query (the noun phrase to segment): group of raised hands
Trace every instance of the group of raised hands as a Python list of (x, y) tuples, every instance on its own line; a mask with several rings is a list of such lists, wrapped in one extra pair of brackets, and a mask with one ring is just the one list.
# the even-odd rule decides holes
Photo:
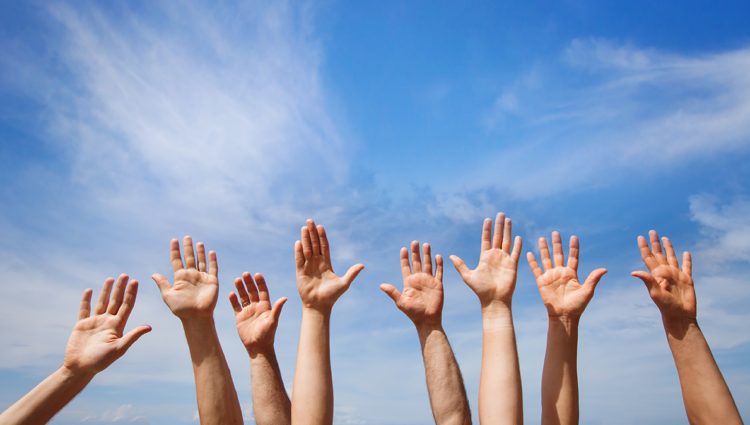
[[(274, 338), (285, 297), (272, 304), (263, 275), (246, 273), (234, 282), (236, 290), (228, 296), (235, 314), (238, 333), (250, 357), (253, 406), (256, 424), (332, 424), (334, 413), (329, 337), (331, 310), (336, 301), (365, 267), (358, 263), (340, 277), (334, 273), (326, 230), (309, 219), (294, 247), (298, 290), (303, 308), (300, 339), (291, 402), (285, 390), (274, 350)], [(522, 247), (521, 237), (512, 238), (512, 222), (501, 213), (496, 218), (493, 232), (491, 218), (483, 223), (479, 265), (471, 271), (457, 255), (450, 258), (464, 281), (480, 299), (483, 319), (483, 348), (479, 395), (479, 421), (484, 424), (523, 424), (521, 381), (511, 306)], [(698, 325), (690, 255), (684, 252), (681, 269), (670, 240), (650, 231), (650, 246), (644, 237), (638, 237), (638, 245), (649, 272), (639, 271), (631, 273), (645, 282), (653, 302), (658, 306), (680, 379), (688, 419), (691, 424), (742, 424), (738, 410)], [(207, 260), (204, 244), (183, 238), (184, 263), (178, 240), (172, 240), (170, 246), (174, 283), (159, 274), (152, 275), (168, 308), (182, 321), (194, 368), (199, 416), (202, 424), (243, 424), (242, 411), (216, 331), (213, 314), (218, 298), (218, 271), (216, 253), (209, 251)], [(137, 339), (152, 329), (142, 325), (124, 335), (124, 328), (136, 298), (138, 283), (123, 274), (116, 280), (107, 278), (92, 313), (92, 289), (84, 291), (77, 322), (69, 339), (63, 366), (0, 415), (1, 424), (45, 424), (90, 382), (92, 378), (122, 356)], [(578, 278), (579, 241), (571, 236), (566, 263), (560, 233), (552, 232), (552, 255), (546, 239), (539, 238), (541, 264), (531, 252), (526, 255), (548, 313), (549, 325), (542, 383), (542, 424), (578, 424), (577, 346), (579, 321), (606, 269), (593, 270), (582, 285)], [(421, 344), (430, 400), (436, 424), (471, 424), (471, 414), (461, 373), (442, 325), (443, 293), (443, 258), (437, 255), (433, 264), (430, 246), (413, 241), (410, 249), (400, 249), (403, 291), (385, 283), (380, 287), (415, 325)]]

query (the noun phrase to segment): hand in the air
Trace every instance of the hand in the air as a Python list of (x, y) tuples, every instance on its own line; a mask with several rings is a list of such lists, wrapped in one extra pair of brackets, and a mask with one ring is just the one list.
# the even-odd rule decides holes
[(135, 303), (138, 286), (138, 282), (133, 279), (128, 286), (128, 277), (125, 273), (118, 277), (112, 292), (114, 279), (108, 278), (105, 282), (92, 315), (91, 312), (91, 302), (93, 291), (89, 289), (85, 290), (81, 301), (78, 320), (69, 339), (66, 349), (64, 366), (74, 374), (84, 376), (92, 376), (105, 369), (124, 354), (134, 342), (146, 333), (152, 331), (150, 326), (140, 326), (123, 335), (124, 328)]
[(164, 301), (175, 316), (183, 320), (200, 317), (213, 317), (213, 313), (218, 297), (218, 269), (216, 255), (213, 251), (209, 252), (209, 266), (207, 270), (205, 251), (203, 243), (197, 243), (197, 265), (193, 248), (191, 236), (186, 236), (183, 241), (185, 256), (185, 268), (183, 264), (178, 241), (174, 238), (170, 244), (171, 260), (174, 272), (174, 285), (170, 285), (169, 281), (163, 276), (159, 274), (151, 275), (158, 286)]
[(579, 282), (577, 274), (579, 250), (579, 242), (576, 236), (572, 236), (570, 240), (570, 250), (567, 267), (564, 263), (564, 257), (561, 239), (559, 232), (553, 232), (552, 237), (554, 261), (554, 267), (549, 253), (549, 249), (545, 238), (538, 239), (544, 272), (539, 266), (533, 254), (529, 251), (527, 258), (530, 266), (536, 278), (540, 294), (550, 317), (576, 318), (580, 317), (593, 296), (595, 288), (601, 278), (608, 271), (603, 268), (592, 271), (583, 285)]
[(663, 254), (658, 234), (653, 229), (649, 233), (651, 244), (651, 251), (645, 237), (638, 236), (638, 244), (644, 262), (650, 271), (633, 271), (631, 275), (641, 279), (646, 285), (653, 300), (665, 318), (696, 318), (696, 299), (693, 280), (691, 276), (692, 262), (689, 252), (683, 252), (683, 264), (681, 270), (671, 242), (667, 237), (661, 238), (667, 255)]
[(272, 350), (279, 318), (283, 306), (288, 298), (282, 297), (271, 307), (269, 292), (263, 276), (258, 272), (255, 276), (255, 283), (250, 273), (244, 272), (242, 278), (235, 279), (235, 286), (238, 293), (230, 292), (229, 298), (235, 314), (238, 333), (247, 350), (251, 355), (264, 350)]

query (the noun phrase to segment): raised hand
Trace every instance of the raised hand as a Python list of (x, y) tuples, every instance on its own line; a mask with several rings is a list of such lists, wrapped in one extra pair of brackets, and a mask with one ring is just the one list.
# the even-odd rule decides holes
[(170, 285), (169, 281), (163, 276), (159, 274), (151, 275), (158, 286), (164, 301), (175, 316), (182, 320), (198, 317), (213, 317), (213, 313), (218, 297), (218, 269), (216, 255), (214, 251), (209, 252), (209, 266), (207, 270), (206, 258), (204, 245), (200, 242), (196, 244), (197, 256), (197, 264), (193, 248), (191, 236), (186, 236), (183, 240), (185, 255), (185, 261), (184, 268), (180, 251), (178, 239), (173, 239), (170, 244), (171, 261), (174, 273), (174, 285)]
[(152, 331), (150, 326), (139, 326), (123, 336), (124, 329), (135, 302), (139, 283), (135, 279), (128, 284), (128, 275), (123, 274), (118, 277), (116, 284), (114, 279), (108, 278), (105, 282), (92, 315), (91, 312), (91, 303), (93, 291), (89, 289), (85, 290), (81, 302), (78, 320), (69, 339), (66, 349), (64, 367), (76, 375), (94, 375), (105, 369), (124, 354), (134, 342), (146, 333)]
[(435, 272), (433, 276), (431, 251), (428, 243), (423, 244), (423, 260), (420, 258), (419, 241), (413, 241), (411, 245), (411, 260), (413, 267), (413, 273), (409, 261), (409, 251), (403, 247), (400, 252), (401, 268), (404, 281), (403, 293), (399, 292), (395, 287), (389, 284), (382, 284), (380, 287), (387, 295), (393, 299), (399, 309), (403, 312), (417, 325), (424, 323), (431, 323), (440, 324), (441, 320), (444, 297), (442, 280), (443, 274), (443, 259), (439, 254), (435, 258)]
[(518, 262), (522, 247), (522, 239), (517, 236), (511, 252), (512, 236), (512, 224), (511, 219), (505, 217), (505, 213), (498, 213), (496, 217), (494, 237), (492, 237), (492, 220), (488, 218), (484, 222), (483, 226), (481, 250), (479, 263), (476, 269), (470, 270), (460, 258), (454, 255), (449, 257), (464, 281), (478, 296), (483, 308), (496, 304), (510, 306), (516, 283)]
[(653, 300), (665, 318), (696, 318), (696, 299), (693, 280), (691, 276), (692, 262), (689, 252), (683, 252), (683, 264), (681, 270), (671, 242), (667, 237), (663, 237), (662, 241), (667, 254), (663, 253), (657, 232), (652, 229), (649, 233), (651, 244), (651, 251), (648, 243), (644, 237), (638, 236), (638, 244), (643, 260), (650, 272), (634, 271), (631, 275), (640, 278), (646, 285)]
[(258, 272), (255, 276), (255, 282), (250, 273), (244, 272), (242, 278), (235, 278), (235, 286), (238, 293), (230, 292), (229, 298), (235, 314), (238, 333), (250, 356), (262, 350), (272, 350), (276, 331), (281, 310), (288, 298), (282, 297), (271, 307), (269, 292), (263, 276)]
[(536, 278), (541, 296), (550, 317), (580, 317), (593, 296), (595, 288), (601, 278), (608, 271), (602, 268), (592, 271), (584, 283), (580, 284), (577, 273), (579, 249), (579, 242), (576, 236), (572, 236), (570, 240), (570, 251), (566, 267), (564, 263), (564, 257), (561, 239), (559, 232), (552, 232), (554, 263), (550, 257), (549, 249), (545, 238), (539, 238), (539, 246), (544, 272), (539, 266), (532, 252), (527, 253), (527, 260)]
[(339, 277), (333, 272), (330, 254), (330, 247), (325, 230), (322, 225), (316, 226), (312, 219), (307, 219), (306, 226), (301, 228), (301, 241), (296, 241), (295, 248), (296, 273), (298, 290), (304, 307), (320, 311), (330, 311), (336, 300), (348, 289), (352, 282), (365, 267), (361, 264), (357, 264), (351, 267), (343, 277)]

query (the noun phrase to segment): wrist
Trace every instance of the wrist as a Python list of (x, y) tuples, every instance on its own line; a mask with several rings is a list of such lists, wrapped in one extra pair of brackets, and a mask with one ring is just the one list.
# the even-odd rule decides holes
[(182, 323), (184, 328), (199, 329), (211, 328), (215, 328), (215, 324), (214, 319), (212, 313), (211, 315), (201, 316), (194, 315), (182, 317), (180, 319)]
[(694, 326), (698, 327), (697, 318), (692, 317), (678, 316), (664, 316), (663, 314), (662, 318), (663, 324), (666, 331), (669, 334), (683, 335), (689, 327)]
[(439, 331), (443, 332), (442, 323), (441, 319), (431, 319), (427, 320), (415, 321), (413, 322), (417, 330), (420, 335), (424, 334), (428, 334), (433, 331)]
[(314, 317), (321, 317), (326, 319), (330, 318), (332, 311), (332, 306), (318, 306), (304, 305), (302, 311), (303, 316)]
[(258, 359), (271, 358), (275, 358), (275, 351), (272, 343), (269, 347), (269, 345), (255, 345), (250, 347), (246, 346), (246, 349), (250, 357), (251, 361)]
[(558, 327), (562, 327), (569, 331), (573, 329), (577, 329), (579, 325), (580, 321), (580, 316), (572, 316), (567, 315), (563, 316), (548, 316), (548, 323), (550, 327), (554, 326)]
[(499, 301), (494, 301), (488, 304), (482, 304), (482, 314), (483, 318), (504, 318), (512, 315), (512, 306), (511, 302)]
[(87, 372), (81, 371), (64, 365), (59, 368), (57, 372), (63, 380), (63, 381), (72, 383), (77, 382), (87, 383), (93, 379), (97, 372)]

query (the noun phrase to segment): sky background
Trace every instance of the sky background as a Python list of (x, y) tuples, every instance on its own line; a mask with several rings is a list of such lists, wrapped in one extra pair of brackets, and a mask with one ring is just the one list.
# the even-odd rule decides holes
[[(293, 245), (306, 218), (327, 226), (337, 273), (360, 261), (367, 267), (335, 307), (330, 335), (337, 424), (432, 424), (417, 333), (409, 321), (377, 287), (385, 281), (402, 289), (398, 250), (412, 241), (430, 242), (436, 254), (461, 256), (472, 269), (478, 261), (482, 220), (502, 211), (514, 220), (514, 233), (524, 237), (524, 251), (539, 252), (535, 241), (557, 229), (565, 240), (575, 233), (581, 241), (581, 277), (600, 266), (609, 269), (582, 318), (579, 345), (581, 424), (686, 424), (678, 380), (658, 313), (643, 284), (628, 273), (644, 268), (635, 240), (653, 228), (693, 255), (699, 321), (744, 419), (750, 418), (750, 157), (750, 3), (742, 1), (624, 2), (571, 0), (552, 2), (293, 1), (217, 2), (1, 2), (0, 16), (0, 409), (6, 409), (60, 365), (82, 291), (124, 271), (142, 283), (128, 329), (144, 323), (154, 327), (121, 359), (95, 379), (52, 423), (132, 421), (166, 424), (197, 423), (192, 367), (180, 323), (163, 303), (150, 274), (171, 275), (168, 241), (190, 235), (218, 254), (221, 293), (214, 317), (248, 423), (252, 423), (249, 361), (236, 333), (228, 296), (234, 279), (244, 271), (264, 273), (273, 299), (288, 296), (277, 333), (276, 348), (286, 388), (291, 390), (301, 314), (294, 276)], [(527, 424), (539, 423), (541, 375), (546, 335), (546, 311), (523, 255), (513, 302)], [(481, 317), (478, 300), (449, 263), (446, 267), (444, 325), (461, 367), (475, 419), (481, 357)]]

